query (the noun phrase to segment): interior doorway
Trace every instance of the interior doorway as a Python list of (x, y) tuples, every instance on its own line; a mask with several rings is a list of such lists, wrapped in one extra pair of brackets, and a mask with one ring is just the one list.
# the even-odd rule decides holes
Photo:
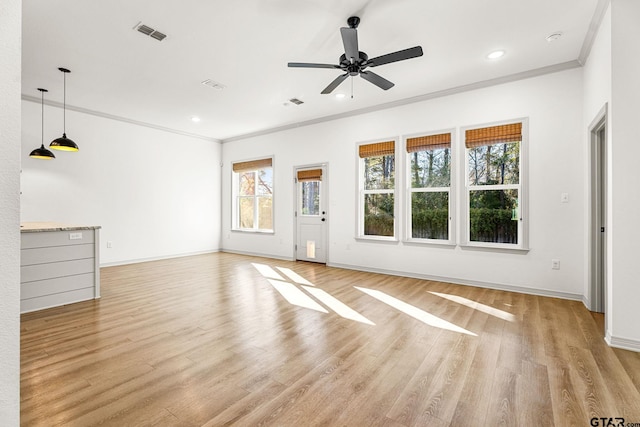
[(589, 258), (590, 266), (590, 310), (601, 313), (605, 313), (606, 301), (607, 277), (607, 208), (608, 204), (607, 189), (607, 106), (605, 105), (592, 124), (589, 129), (590, 135), (590, 152), (591, 163), (590, 167), (591, 185), (591, 196), (590, 245), (590, 254)]
[(327, 189), (327, 164), (299, 167), (295, 168), (296, 207), (295, 212), (296, 235), (295, 256), (297, 260), (301, 260), (322, 263), (327, 263), (327, 238), (328, 216)]

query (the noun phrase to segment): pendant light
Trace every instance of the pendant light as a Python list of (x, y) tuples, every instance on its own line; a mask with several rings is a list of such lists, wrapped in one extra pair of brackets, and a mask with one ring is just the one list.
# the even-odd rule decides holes
[(50, 144), (50, 148), (62, 151), (78, 151), (79, 149), (78, 145), (73, 141), (66, 136), (66, 74), (71, 72), (69, 69), (63, 68), (58, 68), (64, 75), (64, 81), (63, 104), (63, 136), (54, 140)]
[(41, 147), (35, 149), (31, 152), (29, 156), (33, 158), (39, 159), (50, 160), (55, 158), (55, 155), (49, 150), (45, 148), (43, 143), (44, 139), (44, 93), (49, 91), (47, 89), (39, 88), (38, 89), (42, 94), (41, 106), (42, 114), (42, 122), (41, 143)]

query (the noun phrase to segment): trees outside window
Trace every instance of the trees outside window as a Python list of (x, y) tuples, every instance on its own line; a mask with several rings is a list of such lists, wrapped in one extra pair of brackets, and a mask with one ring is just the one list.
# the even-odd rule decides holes
[(386, 238), (395, 238), (395, 140), (370, 144), (359, 145), (360, 184), (360, 196), (359, 201), (360, 209), (359, 232), (360, 237), (376, 236)]
[(439, 134), (408, 138), (406, 144), (408, 170), (410, 186), (407, 201), (410, 220), (408, 225), (408, 239), (419, 239), (445, 241), (451, 241), (450, 187), (451, 183), (451, 133)]
[(469, 243), (473, 242), (504, 245), (524, 246), (523, 234), (525, 230), (521, 208), (523, 204), (523, 177), (521, 171), (523, 155), (522, 145), (523, 141), (522, 122), (496, 126), (466, 130), (465, 135), (467, 174), (466, 204), (467, 210), (467, 236)]
[(243, 162), (233, 163), (235, 209), (234, 222), (234, 229), (246, 231), (273, 231), (273, 175), (272, 158)]

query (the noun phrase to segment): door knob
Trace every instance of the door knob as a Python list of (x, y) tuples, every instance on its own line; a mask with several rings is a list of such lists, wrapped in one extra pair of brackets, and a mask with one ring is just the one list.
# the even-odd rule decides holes
[(327, 220), (324, 218), (322, 218), (321, 221), (323, 221), (323, 222)]

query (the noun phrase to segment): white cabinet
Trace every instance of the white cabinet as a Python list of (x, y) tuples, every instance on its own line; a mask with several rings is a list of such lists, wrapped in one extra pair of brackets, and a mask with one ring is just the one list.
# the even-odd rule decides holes
[(99, 241), (99, 227), (79, 227), (41, 224), (33, 225), (26, 223), (21, 230), (21, 309), (22, 313), (93, 299), (100, 298)]

